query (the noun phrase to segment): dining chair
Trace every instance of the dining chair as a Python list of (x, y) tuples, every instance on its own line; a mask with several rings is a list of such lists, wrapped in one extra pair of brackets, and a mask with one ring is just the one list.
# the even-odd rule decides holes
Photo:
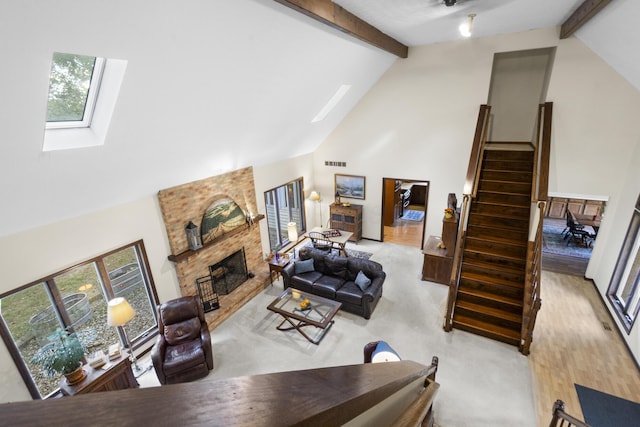
[(333, 248), (333, 243), (325, 237), (322, 233), (318, 232), (309, 232), (308, 236), (311, 240), (314, 248), (327, 252), (331, 252)]

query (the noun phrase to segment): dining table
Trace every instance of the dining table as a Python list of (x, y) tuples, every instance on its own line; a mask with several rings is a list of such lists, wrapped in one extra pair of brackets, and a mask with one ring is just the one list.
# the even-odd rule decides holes
[(591, 226), (594, 231), (594, 236), (597, 236), (600, 227), (601, 221), (601, 217), (595, 215), (573, 214), (578, 224), (585, 226)]
[[(320, 227), (315, 227), (309, 232), (316, 232), (324, 234), (324, 238), (331, 242), (345, 257), (348, 256), (347, 252), (345, 247), (348, 240), (352, 237), (353, 233), (348, 231), (332, 229)], [(304, 237), (309, 237), (307, 232)]]

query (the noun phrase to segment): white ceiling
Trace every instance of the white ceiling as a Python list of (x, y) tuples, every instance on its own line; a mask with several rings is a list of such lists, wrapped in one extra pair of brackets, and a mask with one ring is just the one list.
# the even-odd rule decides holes
[[(262, 165), (314, 151), (384, 73), (398, 59), (271, 0), (135, 0), (53, 0), (49, 1), (1, 0), (0, 9), (0, 54), (4, 61), (0, 75), (0, 236), (96, 211), (156, 194), (161, 189), (251, 165)], [(410, 46), (458, 39), (457, 26), (468, 13), (477, 13), (473, 37), (560, 25), (582, 0), (467, 0), (449, 9), (435, 0), (335, 0), (339, 4)], [(47, 88), (51, 57), (53, 51), (103, 56), (129, 62), (104, 146), (42, 153)], [(640, 89), (639, 43), (632, 19), (640, 15), (639, 0), (615, 0), (576, 35)], [(351, 90), (323, 122), (311, 124), (311, 120), (342, 84), (352, 84)]]
[(477, 37), (525, 31), (535, 29), (553, 27), (562, 24), (584, 0), (460, 0), (453, 6), (447, 7), (442, 0), (332, 0), (337, 4), (379, 29), (386, 34), (409, 46), (416, 46), (453, 40), (462, 38), (458, 32), (458, 26), (472, 13), (476, 14), (473, 26), (473, 36)]

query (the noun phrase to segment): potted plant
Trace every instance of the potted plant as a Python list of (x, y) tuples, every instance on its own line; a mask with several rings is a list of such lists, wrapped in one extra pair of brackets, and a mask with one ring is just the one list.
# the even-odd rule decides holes
[(58, 328), (51, 338), (51, 341), (39, 349), (33, 357), (32, 362), (39, 365), (48, 376), (52, 377), (61, 374), (65, 375), (69, 384), (76, 384), (83, 380), (86, 376), (86, 372), (82, 369), (83, 360), (86, 350), (85, 346), (77, 334)]

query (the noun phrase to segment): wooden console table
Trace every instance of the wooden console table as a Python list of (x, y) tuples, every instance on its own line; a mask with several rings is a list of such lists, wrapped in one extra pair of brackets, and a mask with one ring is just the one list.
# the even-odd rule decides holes
[(422, 275), (422, 280), (434, 282), (447, 285), (449, 284), (453, 262), (453, 256), (447, 255), (447, 249), (438, 248), (441, 238), (437, 236), (429, 236), (423, 250), (424, 257)]
[(106, 370), (101, 367), (95, 369), (87, 365), (82, 368), (86, 370), (87, 376), (83, 381), (74, 385), (67, 384), (66, 378), (62, 378), (59, 383), (60, 389), (63, 395), (68, 396), (96, 392), (117, 390), (133, 388), (138, 388), (139, 386), (131, 368), (131, 363), (127, 353), (123, 350), (121, 358), (106, 363), (112, 365)]

